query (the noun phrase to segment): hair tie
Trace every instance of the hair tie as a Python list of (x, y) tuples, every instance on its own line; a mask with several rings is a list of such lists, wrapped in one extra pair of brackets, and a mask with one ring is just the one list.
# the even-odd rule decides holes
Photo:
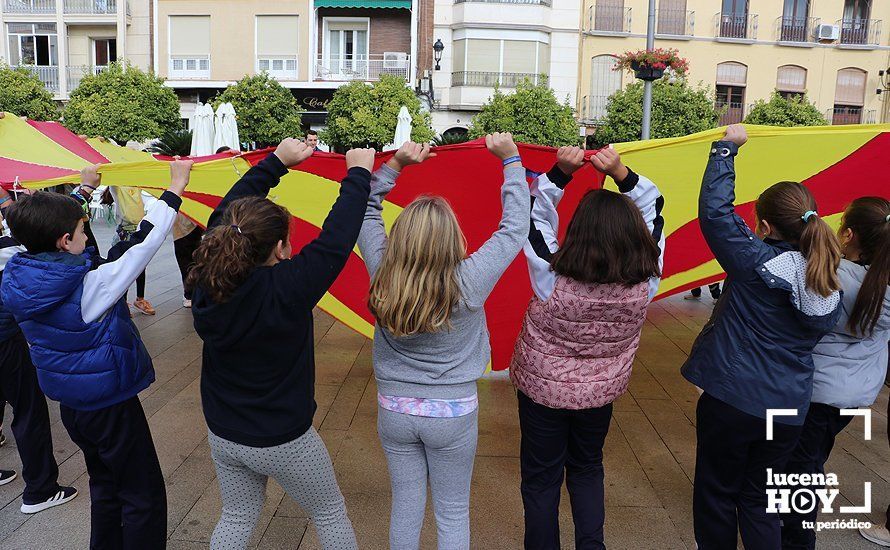
[(885, 222), (890, 223), (890, 214), (888, 214), (885, 219)]
[(239, 234), (243, 234), (241, 228), (236, 224), (232, 224), (231, 227), (235, 229)]
[(801, 218), (805, 223), (808, 223), (810, 218), (813, 216), (817, 215), (817, 211), (811, 210), (805, 213)]

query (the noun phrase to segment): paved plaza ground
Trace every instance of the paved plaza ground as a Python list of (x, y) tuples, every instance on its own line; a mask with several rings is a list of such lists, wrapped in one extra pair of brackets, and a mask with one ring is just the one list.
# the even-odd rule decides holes
[[(698, 392), (679, 375), (679, 368), (712, 308), (710, 298), (694, 303), (675, 297), (651, 305), (628, 392), (617, 401), (605, 452), (606, 490), (606, 543), (610, 549), (693, 549), (691, 502), (695, 454), (695, 409)], [(181, 286), (170, 240), (148, 269), (148, 297), (157, 307), (157, 316), (135, 318), (154, 361), (158, 380), (141, 395), (167, 483), (169, 548), (179, 550), (206, 548), (220, 510), (219, 491), (207, 443), (207, 430), (201, 411), (199, 388), (201, 344), (193, 329), (190, 311), (181, 308)], [(371, 364), (371, 342), (319, 311), (315, 315), (318, 411), (314, 422), (328, 446), (361, 548), (386, 549), (390, 502), (388, 472), (376, 432), (376, 393)], [(497, 377), (480, 381), (479, 441), (471, 504), (473, 549), (516, 549), (522, 546), (522, 509), (519, 491), (519, 431), (515, 394), (507, 377)], [(68, 437), (59, 419), (57, 403), (50, 403), (55, 451), (60, 467), (60, 483), (75, 485), (82, 494), (69, 504), (28, 517), (19, 512), (23, 486), (20, 479), (0, 488), (0, 549), (85, 549), (89, 539), (89, 501), (87, 475), (81, 453)], [(855, 420), (839, 438), (827, 470), (839, 474), (842, 504), (862, 504), (863, 481), (871, 481), (874, 510), (867, 519), (882, 522), (884, 508), (890, 500), (890, 451), (885, 437), (888, 394), (885, 387), (873, 409), (873, 441), (862, 441), (862, 420)], [(251, 545), (263, 549), (318, 549), (317, 538), (301, 509), (273, 482), (269, 483), (265, 507)], [(820, 533), (819, 548), (876, 549), (853, 531)], [(12, 437), (0, 453), (0, 468), (21, 468)], [(563, 496), (563, 546), (573, 548), (568, 500)], [(421, 547), (435, 548), (435, 526), (429, 509)], [(100, 227), (99, 239), (105, 251), (112, 231)]]

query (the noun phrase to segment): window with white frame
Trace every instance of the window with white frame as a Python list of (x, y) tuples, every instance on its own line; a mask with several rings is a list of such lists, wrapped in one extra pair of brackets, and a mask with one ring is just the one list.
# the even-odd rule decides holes
[(169, 16), (169, 45), (170, 49), (169, 74), (170, 78), (193, 79), (210, 78), (210, 27), (211, 21), (210, 16), (177, 16)]
[(23, 65), (27, 66), (58, 67), (58, 40), (55, 23), (8, 23), (7, 27), (9, 62), (11, 66)]
[[(370, 78), (370, 73), (375, 69), (379, 72), (380, 67), (373, 67), (369, 55), (369, 32), (370, 20), (366, 18), (354, 18), (326, 17), (323, 21), (323, 31), (324, 35), (322, 59), (320, 63), (320, 76), (341, 79), (357, 78), (362, 79)], [(376, 65), (382, 65), (382, 59), (373, 60)]]
[(549, 74), (549, 43), (533, 40), (505, 40), (481, 38), (467, 38), (454, 41), (454, 54), (452, 82), (456, 86), (480, 86), (487, 87), (497, 85), (504, 87), (513, 87), (526, 78), (536, 82), (541, 74)]
[(298, 41), (299, 15), (262, 15), (256, 17), (256, 72), (266, 72), (274, 78), (281, 80), (298, 80)]

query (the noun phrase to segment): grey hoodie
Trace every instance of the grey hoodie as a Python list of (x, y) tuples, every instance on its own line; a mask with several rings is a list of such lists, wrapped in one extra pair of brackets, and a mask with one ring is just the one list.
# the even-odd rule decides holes
[(847, 324), (868, 268), (847, 260), (842, 260), (838, 271), (843, 291), (842, 312), (839, 320), (831, 332), (824, 336), (814, 349), (813, 358), (815, 369), (812, 402), (825, 404), (840, 408), (851, 408), (869, 406), (874, 402), (885, 379), (888, 366), (888, 340), (890, 336), (890, 288), (885, 294), (882, 311), (873, 333), (864, 337), (853, 334)]

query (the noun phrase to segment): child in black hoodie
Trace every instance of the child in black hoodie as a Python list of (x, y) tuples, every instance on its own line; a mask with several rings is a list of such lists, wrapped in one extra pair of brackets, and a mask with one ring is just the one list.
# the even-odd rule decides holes
[(350, 150), (346, 156), (348, 174), (342, 183), (340, 193), (317, 238), (291, 257), (289, 212), (265, 197), (287, 171), (312, 155), (312, 149), (290, 137), (236, 183), (210, 217), (209, 230), (195, 254), (195, 264), (186, 284), (193, 289), (193, 310), (196, 331), (204, 341), (201, 388), (204, 413), (209, 429), (209, 441), (220, 484), (223, 510), (211, 540), (211, 548), (230, 549), (246, 547), (264, 502), (267, 477), (273, 477), (310, 515), (324, 549), (356, 549), (355, 537), (327, 450), (312, 424), (314, 412), (314, 347), (312, 310), (343, 268), (359, 234), (369, 193), (374, 154), (372, 149)]

